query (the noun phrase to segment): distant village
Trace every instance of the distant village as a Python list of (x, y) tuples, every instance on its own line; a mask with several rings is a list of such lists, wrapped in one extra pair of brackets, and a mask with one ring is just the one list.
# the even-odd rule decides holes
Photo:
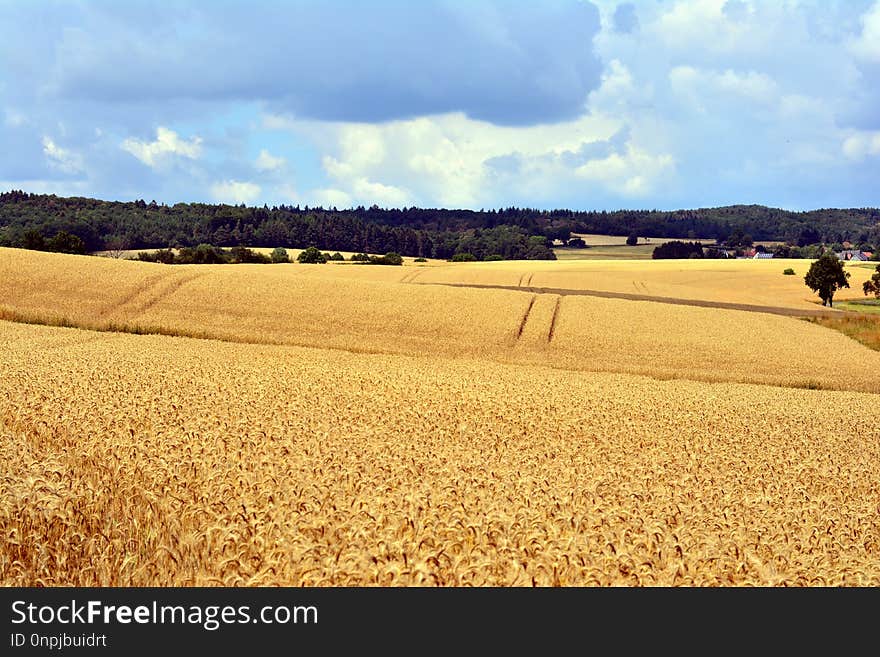
[[(747, 259), (772, 259), (777, 256), (772, 252), (768, 251), (761, 245), (744, 248), (738, 248), (717, 244), (702, 246), (707, 253), (707, 257)], [(851, 248), (851, 243), (843, 243), (844, 249), (834, 253), (839, 260), (850, 261), (870, 261), (875, 253), (871, 251), (865, 251)]]
[[(875, 259), (875, 251), (870, 245), (862, 244), (860, 248), (848, 241), (829, 246), (822, 244), (809, 244), (801, 247), (789, 244), (775, 243), (771, 245), (753, 244), (750, 238), (743, 237), (741, 242), (737, 239), (707, 244), (699, 240), (691, 241), (674, 240), (662, 243), (661, 247), (675, 247), (666, 249), (667, 254), (660, 257), (697, 257), (731, 259), (815, 258), (828, 250), (832, 251), (839, 260), (853, 262), (866, 262)], [(591, 248), (582, 236), (576, 235), (567, 240), (553, 239), (552, 247)], [(631, 235), (625, 243), (629, 246), (651, 244), (650, 238), (642, 238)]]

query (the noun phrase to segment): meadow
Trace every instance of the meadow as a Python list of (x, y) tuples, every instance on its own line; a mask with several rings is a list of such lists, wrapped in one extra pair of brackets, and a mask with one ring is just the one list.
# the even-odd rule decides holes
[[(0, 532), (0, 584), (17, 586), (97, 585), (518, 586), (547, 585), (605, 586), (880, 585), (880, 375), (880, 354), (841, 333), (794, 316), (671, 303), (672, 298), (775, 306), (794, 313), (816, 308), (800, 276), (782, 276), (779, 261), (409, 263), (399, 267), (330, 265), (168, 265), (0, 249)], [(629, 289), (638, 280), (661, 302), (542, 291), (548, 289), (615, 292)]]

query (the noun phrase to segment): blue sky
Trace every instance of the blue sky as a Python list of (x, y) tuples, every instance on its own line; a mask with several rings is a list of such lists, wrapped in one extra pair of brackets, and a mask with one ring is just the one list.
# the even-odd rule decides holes
[(406, 2), (280, 1), (0, 0), (0, 188), (108, 199), (337, 206), (496, 208), (511, 206), (586, 209), (651, 208), (666, 209), (757, 203), (796, 210), (880, 205), (880, 1), (786, 0), (503, 1), (461, 0)]

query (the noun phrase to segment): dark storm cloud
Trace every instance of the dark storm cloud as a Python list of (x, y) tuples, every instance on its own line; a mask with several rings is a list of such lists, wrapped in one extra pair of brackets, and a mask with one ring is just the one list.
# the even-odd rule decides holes
[(34, 94), (108, 102), (159, 101), (170, 99), (265, 100), (274, 108), (314, 119), (376, 122), (453, 111), (498, 124), (521, 125), (563, 120), (582, 114), (588, 93), (598, 86), (602, 64), (593, 52), (593, 38), (599, 29), (598, 10), (589, 3), (561, 0), (550, 2), (415, 2), (211, 2), (169, 3), (160, 11), (151, 3), (93, 2), (31, 9), (24, 3), (5, 7), (0, 13), (22, 29), (9, 31), (9, 52), (22, 52), (30, 42), (39, 41), (16, 83), (31, 86)]

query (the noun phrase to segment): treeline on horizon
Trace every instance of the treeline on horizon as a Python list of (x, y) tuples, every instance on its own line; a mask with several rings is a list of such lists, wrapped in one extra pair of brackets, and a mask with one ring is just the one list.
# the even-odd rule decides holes
[(477, 259), (555, 259), (551, 240), (567, 240), (576, 233), (725, 241), (733, 234), (747, 234), (757, 241), (781, 241), (794, 245), (843, 242), (880, 244), (880, 208), (823, 209), (795, 212), (758, 205), (741, 205), (673, 211), (645, 210), (589, 211), (507, 208), (486, 210), (358, 207), (346, 209), (300, 206), (257, 206), (193, 203), (162, 204), (141, 200), (126, 202), (35, 194), (15, 190), (0, 194), (0, 246), (39, 248), (52, 242), (77, 245), (81, 241), (83, 252), (120, 249), (180, 248), (209, 244), (219, 247), (285, 247), (373, 253), (395, 252), (406, 256), (448, 259), (458, 254), (472, 254)]

